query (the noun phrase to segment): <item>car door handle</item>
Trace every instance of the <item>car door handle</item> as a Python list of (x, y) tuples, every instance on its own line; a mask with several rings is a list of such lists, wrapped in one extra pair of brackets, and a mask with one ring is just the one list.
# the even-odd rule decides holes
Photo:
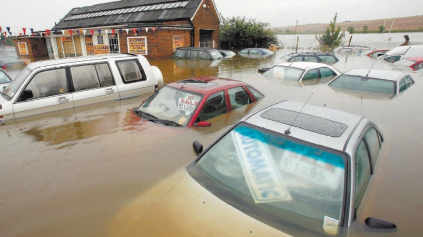
[(115, 93), (114, 92), (114, 89), (112, 88), (107, 88), (105, 91), (106, 95), (111, 94)]
[(59, 104), (69, 103), (67, 102), (69, 102), (67, 98), (65, 97), (59, 97), (57, 100)]

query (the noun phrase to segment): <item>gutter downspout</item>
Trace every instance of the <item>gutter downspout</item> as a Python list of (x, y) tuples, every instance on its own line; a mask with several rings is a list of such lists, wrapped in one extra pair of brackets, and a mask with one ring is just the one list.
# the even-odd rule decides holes
[(195, 41), (194, 43), (195, 33), (195, 29), (194, 24), (193, 24), (191, 19), (189, 19), (189, 23), (191, 24), (192, 28), (191, 33), (190, 31), (191, 43), (190, 47), (195, 47)]

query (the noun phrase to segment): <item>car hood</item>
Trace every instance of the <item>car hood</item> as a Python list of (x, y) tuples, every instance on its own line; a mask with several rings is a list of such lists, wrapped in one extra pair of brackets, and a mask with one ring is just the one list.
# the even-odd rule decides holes
[(251, 234), (258, 236), (289, 236), (248, 216), (214, 196), (199, 184), (184, 169), (177, 172), (137, 198), (118, 213), (110, 229), (110, 236), (245, 236)]

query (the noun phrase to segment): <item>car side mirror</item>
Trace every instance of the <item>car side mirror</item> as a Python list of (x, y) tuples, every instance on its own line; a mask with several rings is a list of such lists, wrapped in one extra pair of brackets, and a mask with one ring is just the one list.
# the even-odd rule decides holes
[(374, 228), (392, 229), (398, 228), (397, 227), (394, 223), (384, 220), (372, 217), (368, 217), (365, 221), (365, 222), (369, 227)]
[(20, 96), (19, 101), (25, 101), (25, 100), (33, 98), (33, 93), (30, 89), (26, 89), (24, 90), (23, 90)]
[(193, 124), (195, 125), (193, 126), (198, 127), (209, 127), (211, 126), (211, 122), (205, 121), (201, 121)]
[(198, 156), (201, 152), (202, 154), (203, 149), (203, 145), (199, 142), (196, 139), (193, 143), (193, 149), (195, 153)]

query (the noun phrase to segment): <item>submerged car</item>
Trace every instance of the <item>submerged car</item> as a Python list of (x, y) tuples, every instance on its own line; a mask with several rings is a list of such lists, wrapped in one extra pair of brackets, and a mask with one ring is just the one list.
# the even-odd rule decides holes
[(361, 92), (375, 95), (380, 94), (390, 96), (394, 96), (399, 94), (403, 92), (409, 88), (415, 83), (411, 76), (405, 73), (397, 71), (380, 70), (372, 69), (354, 69), (344, 73), (329, 83), (329, 86), (336, 90), (346, 91), (347, 92)]
[(301, 53), (291, 53), (282, 57), (281, 59), (287, 62), (298, 62), (302, 61), (311, 62), (316, 62), (328, 64), (330, 65), (335, 63), (339, 61), (339, 59), (332, 54), (325, 53), (319, 52), (303, 52)]
[(174, 58), (177, 59), (196, 59), (215, 60), (221, 59), (224, 57), (223, 56), (218, 50), (210, 48), (196, 47), (179, 47), (181, 48), (177, 48), (174, 54)]
[(294, 81), (303, 82), (309, 84), (325, 83), (328, 82), (335, 77), (341, 74), (341, 73), (331, 66), (324, 64), (320, 63), (306, 62), (293, 62), (291, 63), (282, 63), (274, 66), (266, 71), (265, 72), (266, 69), (260, 71), (265, 71), (262, 75), (267, 78), (273, 80)]
[(364, 225), (377, 228), (386, 228), (378, 232), (386, 233), (387, 228), (396, 228), (395, 224), (372, 217), (367, 218), (365, 223), (356, 220), (357, 212), (365, 206), (362, 201), (369, 183), (377, 173), (376, 167), (378, 162), (384, 139), (378, 127), (366, 117), (324, 107), (314, 106), (296, 102), (284, 101), (264, 109), (242, 120), (224, 134), (204, 152), (200, 143), (195, 141), (192, 149), (200, 156), (188, 166), (151, 189), (124, 212), (119, 214), (119, 220), (125, 220), (127, 233), (119, 233), (123, 236), (130, 234), (145, 235), (152, 233), (162, 236), (169, 236), (175, 233), (182, 236), (197, 236), (199, 230), (211, 236), (224, 236), (227, 232), (232, 236), (346, 236), (351, 229), (362, 229)]
[(138, 109), (133, 111), (136, 115), (153, 122), (171, 126), (204, 127), (211, 126), (212, 119), (219, 116), (253, 103), (263, 98), (264, 95), (251, 86), (243, 82), (229, 79), (210, 77), (197, 77), (168, 84), (150, 97), (140, 105)]
[(382, 56), (391, 49), (375, 49), (373, 50), (369, 50), (362, 53), (362, 55), (365, 55), (371, 58), (376, 58)]
[(8, 75), (3, 69), (0, 69), (0, 92), (4, 90), (12, 81), (12, 80)]
[(421, 57), (413, 57), (405, 58), (394, 63), (394, 65), (402, 69), (406, 68), (415, 71), (422, 70), (423, 68), (423, 56)]
[(367, 46), (353, 45), (343, 45), (338, 47), (333, 50), (336, 53), (345, 53), (358, 54), (363, 52), (367, 50), (371, 50), (371, 48)]
[(233, 51), (227, 50), (219, 50), (219, 51), (223, 56), (225, 58), (231, 58), (235, 56), (236, 55)]
[(156, 66), (151, 66), (144, 56), (124, 54), (112, 54), (52, 60), (40, 61), (29, 64), (9, 85), (2, 93), (0, 97), (0, 120), (4, 120), (23, 117), (37, 114), (73, 108), (106, 101), (118, 103), (122, 100), (154, 92), (163, 86), (163, 77), (160, 70)]
[(380, 59), (392, 63), (408, 57), (423, 57), (423, 45), (411, 45), (407, 46), (400, 46), (390, 50), (383, 55), (378, 58)]
[(253, 58), (260, 57), (266, 57), (274, 54), (274, 52), (268, 49), (264, 48), (247, 48), (238, 52), (238, 54), (244, 57), (249, 57)]
[(26, 63), (15, 57), (0, 57), (0, 68), (6, 71), (19, 71), (26, 67)]

